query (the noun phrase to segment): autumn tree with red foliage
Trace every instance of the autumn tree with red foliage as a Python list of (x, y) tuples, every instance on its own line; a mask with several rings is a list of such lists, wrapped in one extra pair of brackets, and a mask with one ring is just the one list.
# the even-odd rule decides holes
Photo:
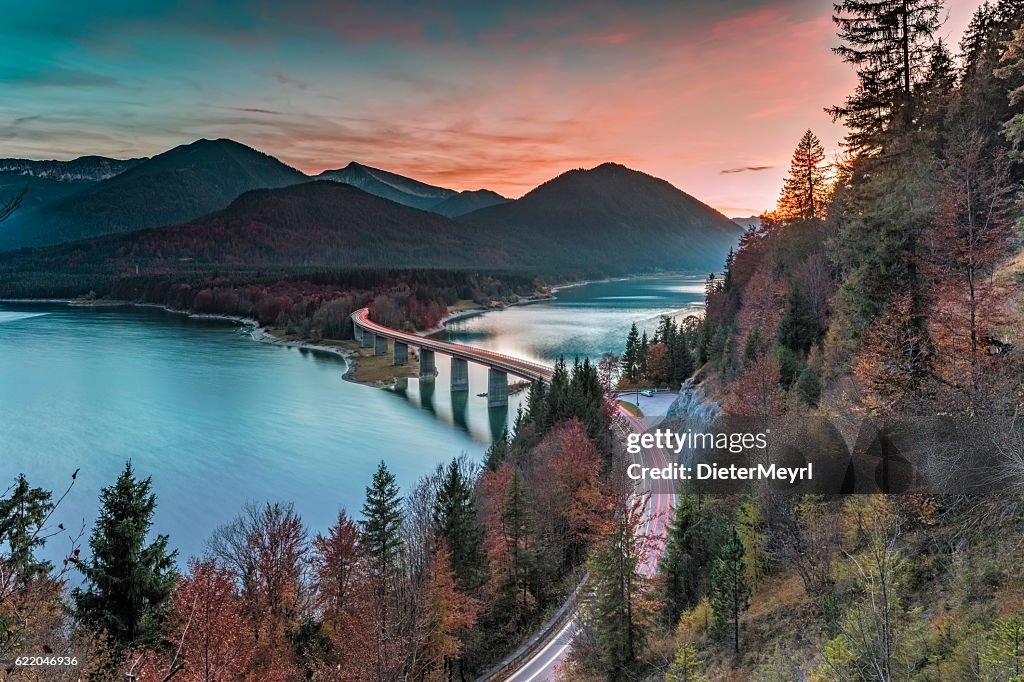
[(656, 384), (664, 383), (667, 379), (669, 367), (669, 351), (667, 346), (663, 343), (654, 343), (649, 346), (645, 358), (645, 375), (648, 380)]
[(427, 565), (422, 588), (424, 606), (418, 629), (419, 652), (416, 657), (418, 670), (414, 673), (413, 678), (427, 682), (440, 682), (452, 679), (452, 664), (462, 653), (462, 635), (475, 624), (479, 603), (463, 594), (457, 589), (451, 562), (451, 554), (443, 541), (437, 541)]
[(1001, 150), (992, 158), (984, 137), (976, 131), (959, 130), (951, 141), (941, 176), (940, 190), (935, 197), (936, 215), (925, 266), (926, 272), (932, 280), (933, 338), (937, 355), (935, 368), (944, 386), (954, 389), (952, 399), (970, 414), (990, 407), (985, 384), (996, 370), (992, 365), (1002, 359), (987, 354), (984, 340), (993, 336), (998, 325), (1004, 321), (1003, 298), (994, 279), (995, 268), (1010, 252), (1013, 233), (1014, 185), (1011, 178), (1009, 161)]
[(307, 593), (304, 583), (304, 570), (308, 551), (307, 532), (293, 506), (267, 503), (261, 506), (250, 504), (236, 520), (218, 530), (211, 543), (212, 553), (238, 581), (245, 620), (255, 646), (252, 669), (267, 675), (267, 679), (287, 679), (297, 672), (296, 653), (290, 645), (290, 638), (297, 630), (307, 606)]
[(921, 325), (915, 323), (914, 303), (912, 295), (904, 293), (893, 295), (886, 309), (872, 324), (854, 361), (854, 374), (869, 391), (865, 403), (869, 410), (878, 411), (911, 407), (921, 398), (921, 392), (928, 377), (925, 370), (929, 365), (931, 358), (929, 339), (923, 334)]
[(776, 416), (783, 413), (785, 406), (780, 385), (780, 372), (772, 358), (767, 355), (762, 355), (748, 368), (744, 370), (734, 384), (724, 407), (726, 413), (733, 416), (752, 416), (761, 417)]
[(171, 613), (165, 632), (166, 645), (174, 652), (165, 668), (170, 671), (181, 665), (174, 679), (192, 682), (228, 682), (245, 678), (246, 674), (254, 672), (251, 662), (256, 655), (256, 642), (251, 629), (247, 627), (245, 608), (233, 573), (212, 560), (193, 560), (189, 562), (189, 573), (179, 581), (171, 601)]
[(601, 459), (580, 420), (572, 419), (554, 427), (534, 450), (533, 460), (536, 464), (530, 477), (531, 487), (535, 492), (536, 518), (544, 545), (561, 558), (561, 568), (567, 569), (579, 564), (595, 534), (605, 505), (605, 490), (601, 478)]

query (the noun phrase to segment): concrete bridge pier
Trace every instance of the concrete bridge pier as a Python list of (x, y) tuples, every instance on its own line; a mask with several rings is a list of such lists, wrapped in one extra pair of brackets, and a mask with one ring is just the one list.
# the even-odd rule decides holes
[(374, 334), (364, 329), (361, 336), (361, 347), (366, 348), (374, 347)]
[(450, 370), (451, 376), (451, 389), (452, 393), (459, 392), (469, 391), (468, 360), (452, 357)]
[(363, 331), (362, 327), (357, 324), (353, 323), (353, 336), (354, 340), (358, 341), (362, 341)]
[(377, 335), (374, 340), (374, 356), (381, 356), (386, 354), (388, 349), (388, 341), (387, 337)]
[(408, 365), (408, 344), (395, 340), (393, 346), (393, 365)]
[(431, 350), (421, 348), (419, 360), (419, 379), (422, 381), (434, 381), (435, 377), (435, 353)]
[(489, 368), (488, 373), (488, 392), (487, 397), (488, 403), (488, 407), (499, 407), (508, 405), (508, 386), (507, 373), (493, 368)]

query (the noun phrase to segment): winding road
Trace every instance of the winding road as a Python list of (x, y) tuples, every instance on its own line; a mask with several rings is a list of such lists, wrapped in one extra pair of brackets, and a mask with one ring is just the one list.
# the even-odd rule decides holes
[[(388, 328), (370, 320), (368, 308), (363, 308), (352, 313), (353, 324), (376, 335), (403, 343), (501, 370), (529, 381), (549, 381), (553, 373), (553, 368), (477, 347), (443, 341)], [(574, 610), (531, 649), (529, 654), (509, 668), (503, 668), (494, 674), (482, 677), (476, 682), (539, 682), (557, 679), (558, 666), (565, 660), (577, 628), (576, 610)], [(642, 532), (651, 541), (640, 570), (648, 578), (656, 573), (658, 560), (664, 548), (670, 511), (675, 501), (675, 489), (670, 481), (645, 479), (637, 482), (636, 494), (648, 495), (648, 510)], [(629, 432), (643, 432), (649, 428), (644, 420), (633, 415), (614, 400), (616, 416), (613, 426), (623, 437)], [(649, 454), (633, 455), (634, 462), (647, 457), (646, 465), (665, 466), (669, 460), (663, 450), (653, 450)]]

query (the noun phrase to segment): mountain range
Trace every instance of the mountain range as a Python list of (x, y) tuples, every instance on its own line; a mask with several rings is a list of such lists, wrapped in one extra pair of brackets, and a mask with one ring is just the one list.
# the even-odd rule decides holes
[(123, 172), (95, 183), (77, 192), (17, 215), (2, 225), (0, 232), (0, 248), (50, 244), (183, 222), (224, 207), (241, 193), (255, 188), (284, 186), (306, 180), (305, 175), (270, 156), (230, 140), (200, 140), (188, 145), (182, 145), (133, 165)]
[(27, 212), (85, 189), (90, 186), (118, 175), (143, 162), (144, 158), (121, 160), (97, 156), (85, 156), (69, 161), (46, 160), (41, 161), (18, 159), (0, 159), (0, 197), (12, 196), (27, 188), (21, 210)]
[(716, 270), (742, 230), (737, 224), (665, 181), (614, 163), (566, 172), (513, 201), (487, 190), (459, 192), (356, 163), (311, 178), (265, 154), (230, 140), (199, 140), (145, 160), (68, 162), (66, 167), (32, 167), (34, 173), (72, 174), (72, 165), (92, 167), (84, 188), (24, 212), (0, 226), (0, 248), (60, 244), (4, 259), (9, 263), (49, 263), (49, 267), (86, 267), (117, 272), (209, 265), (254, 266), (512, 268), (550, 272), (621, 274), (645, 271)]
[(342, 169), (325, 171), (315, 177), (319, 180), (329, 180), (352, 185), (369, 193), (404, 205), (453, 217), (488, 206), (506, 202), (509, 200), (495, 192), (488, 190), (465, 191), (461, 192), (428, 184), (387, 171), (352, 162)]

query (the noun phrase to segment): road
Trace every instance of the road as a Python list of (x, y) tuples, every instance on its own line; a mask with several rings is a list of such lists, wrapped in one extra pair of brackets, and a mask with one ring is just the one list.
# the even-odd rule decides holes
[[(388, 328), (371, 321), (367, 307), (352, 313), (352, 322), (375, 334), (421, 348), (502, 370), (524, 379), (549, 381), (553, 373), (552, 368), (480, 348), (433, 339)], [(650, 546), (640, 571), (649, 578), (657, 571), (657, 562), (664, 548), (668, 519), (676, 495), (670, 480), (645, 480), (638, 483), (637, 493), (648, 495), (648, 512), (642, 531), (650, 540)], [(538, 646), (537, 650), (510, 674), (500, 678), (509, 682), (540, 682), (556, 679), (557, 668), (564, 660), (576, 631), (577, 621), (573, 612), (566, 622)], [(646, 423), (613, 400), (616, 416), (614, 428), (618, 428), (623, 436), (628, 431), (641, 432), (647, 429)], [(649, 455), (654, 461), (642, 462), (650, 465), (663, 466), (668, 463), (665, 451), (655, 450)], [(664, 402), (666, 398), (660, 398), (647, 409)], [(645, 454), (632, 455), (637, 463)]]

